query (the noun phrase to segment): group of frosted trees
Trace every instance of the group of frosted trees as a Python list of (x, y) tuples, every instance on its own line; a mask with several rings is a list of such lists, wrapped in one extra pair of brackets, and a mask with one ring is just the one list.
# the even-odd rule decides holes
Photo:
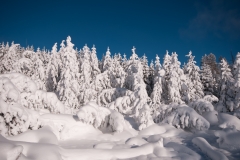
[(19, 44), (0, 44), (0, 74), (11, 73), (16, 72), (24, 74), (31, 78), (37, 85), (38, 89), (55, 93), (60, 101), (64, 104), (66, 113), (76, 113), (77, 110), (90, 101), (95, 101), (98, 105), (107, 107), (125, 114), (134, 114), (138, 123), (142, 124), (143, 119), (147, 119), (145, 123), (152, 124), (151, 117), (163, 104), (188, 104), (202, 98), (207, 95), (215, 95), (219, 100), (216, 106), (217, 110), (221, 112), (231, 112), (239, 109), (240, 101), (240, 53), (237, 54), (235, 62), (230, 66), (223, 57), (220, 63), (216, 63), (216, 57), (212, 54), (206, 55), (202, 57), (201, 68), (197, 66), (191, 51), (185, 56), (189, 59), (182, 67), (175, 52), (170, 55), (167, 51), (163, 59), (163, 63), (160, 62), (160, 57), (156, 54), (156, 59), (149, 64), (146, 56), (140, 57), (137, 55), (135, 46), (129, 59), (125, 55), (117, 54), (111, 54), (109, 47), (100, 61), (97, 57), (97, 52), (94, 45), (91, 49), (86, 45), (80, 50), (76, 49), (71, 41), (71, 36), (61, 42), (59, 50), (56, 42), (50, 51), (45, 49), (41, 50), (38, 48), (35, 52), (33, 47), (22, 48)]

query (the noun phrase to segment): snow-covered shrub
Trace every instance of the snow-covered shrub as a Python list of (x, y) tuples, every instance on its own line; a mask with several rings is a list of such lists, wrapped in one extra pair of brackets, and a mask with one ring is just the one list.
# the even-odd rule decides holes
[(189, 129), (193, 131), (198, 130), (208, 130), (208, 129), (210, 126), (209, 122), (201, 116), (193, 109), (185, 105), (178, 105), (180, 106), (176, 107), (174, 111), (161, 122), (164, 122), (170, 124), (178, 128), (185, 128)]
[(37, 91), (37, 87), (35, 83), (28, 77), (20, 73), (10, 73), (8, 74), (4, 74), (0, 75), (0, 79), (2, 77), (6, 77), (10, 79), (11, 81), (20, 92), (21, 93), (25, 92), (33, 94)]
[(110, 89), (106, 89), (101, 92), (98, 96), (98, 104), (102, 106), (106, 105), (114, 101), (120, 97), (128, 96), (132, 94), (133, 94), (133, 92), (124, 88), (114, 88)]
[(80, 108), (77, 114), (78, 117), (80, 121), (81, 121), (84, 123), (93, 125), (96, 129), (97, 128), (103, 129), (110, 128), (111, 131), (116, 132), (122, 132), (125, 126), (125, 124), (124, 117), (119, 113), (115, 111), (110, 110), (106, 108), (98, 106), (95, 102), (90, 102)]
[(198, 100), (191, 102), (187, 105), (190, 105), (188, 106), (194, 109), (197, 113), (201, 115), (205, 112), (209, 112), (214, 110), (214, 106), (208, 101), (203, 99), (198, 99)]
[(23, 93), (21, 95), (21, 101), (23, 106), (27, 108), (36, 110), (38, 111), (42, 109), (46, 109), (50, 111), (52, 113), (65, 113), (65, 107), (62, 103), (57, 97), (55, 93), (51, 92), (41, 91), (43, 90), (37, 90), (35, 94)]
[(135, 117), (136, 121), (139, 126), (139, 130), (141, 130), (150, 126), (150, 125), (154, 124), (152, 117), (150, 113), (150, 109), (148, 105), (146, 104), (139, 110), (139, 114), (135, 115)]
[(113, 132), (122, 132), (124, 128), (125, 122), (123, 115), (116, 111), (112, 111), (110, 115), (109, 116), (109, 122), (110, 128), (111, 128)]
[(203, 99), (210, 102), (210, 103), (214, 103), (218, 102), (218, 98), (216, 96), (212, 95), (207, 95), (203, 97)]
[(38, 120), (39, 116), (36, 112), (32, 112), (26, 108), (22, 107), (20, 99), (20, 92), (18, 88), (13, 84), (9, 78), (1, 76), (0, 79), (0, 132), (3, 136), (12, 135), (16, 135), (25, 131), (28, 129), (37, 129), (40, 127), (40, 123)]

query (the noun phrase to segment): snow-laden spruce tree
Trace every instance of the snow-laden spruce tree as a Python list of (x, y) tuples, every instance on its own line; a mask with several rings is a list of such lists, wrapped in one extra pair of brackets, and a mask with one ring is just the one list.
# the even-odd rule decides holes
[(61, 61), (60, 56), (57, 51), (57, 44), (56, 42), (52, 48), (51, 55), (46, 73), (47, 81), (46, 83), (47, 91), (54, 92), (56, 92), (58, 81), (59, 83), (60, 73), (60, 67)]
[(91, 76), (93, 80), (96, 76), (97, 75), (101, 73), (100, 69), (99, 68), (98, 59), (96, 53), (97, 53), (96, 50), (95, 45), (93, 45), (92, 50), (90, 54), (90, 61), (92, 69)]
[(150, 69), (148, 65), (148, 61), (146, 55), (144, 54), (142, 58), (140, 60), (142, 65), (143, 71), (143, 79), (146, 85), (146, 89), (149, 96), (151, 95), (153, 88), (153, 78), (151, 74), (150, 73)]
[(103, 72), (107, 70), (108, 70), (109, 67), (111, 67), (112, 60), (111, 55), (110, 49), (108, 46), (106, 54), (104, 57), (103, 66)]
[(125, 83), (126, 72), (125, 72), (120, 63), (120, 57), (116, 56), (114, 56), (114, 58), (112, 60), (111, 67), (107, 68), (109, 69), (105, 71), (109, 72), (108, 73), (108, 75), (110, 79), (110, 83), (112, 88), (123, 88)]
[(73, 113), (75, 108), (76, 109), (79, 108), (78, 97), (77, 99), (79, 92), (79, 88), (80, 88), (78, 83), (79, 77), (79, 70), (77, 58), (75, 52), (75, 51), (73, 48), (74, 44), (72, 44), (70, 35), (68, 36), (66, 41), (67, 45), (65, 48), (62, 48), (64, 52), (64, 56), (62, 58), (63, 65), (61, 73), (60, 80), (57, 87), (57, 93), (59, 98), (68, 109), (71, 109), (67, 112), (71, 112)]
[(212, 53), (208, 54), (210, 55), (205, 55), (202, 57), (201, 64), (204, 64), (202, 63), (209, 65), (212, 75), (213, 79), (212, 84), (213, 88), (213, 92), (212, 92), (215, 96), (219, 97), (219, 89), (220, 91), (219, 86), (220, 88), (219, 84), (221, 83), (220, 81), (221, 77), (221, 73), (220, 68), (216, 61), (216, 56)]
[(234, 72), (233, 70), (234, 74), (233, 72), (234, 76), (234, 90), (235, 94), (234, 103), (235, 104), (233, 109), (229, 111), (237, 110), (236, 109), (240, 108), (240, 52), (238, 52), (236, 56), (236, 58), (233, 66)]
[(187, 64), (185, 65), (183, 69), (187, 79), (186, 80), (187, 89), (185, 93), (186, 93), (185, 98), (185, 102), (188, 103), (195, 100), (203, 98), (204, 95), (203, 90), (203, 86), (201, 82), (200, 77), (199, 71), (200, 71), (199, 67), (196, 65), (196, 61), (194, 60), (195, 56), (192, 56), (192, 52), (190, 51), (188, 55), (185, 56), (189, 57)]
[(166, 53), (163, 59), (164, 60), (163, 62), (163, 66), (162, 66), (165, 72), (164, 77), (163, 75), (162, 85), (163, 93), (162, 97), (163, 99), (165, 104), (168, 104), (169, 102), (169, 93), (168, 88), (169, 78), (170, 68), (171, 60), (171, 56), (170, 56), (168, 51), (166, 51)]
[(1, 71), (2, 69), (1, 73), (7, 73), (11, 72), (14, 68), (14, 64), (20, 59), (20, 54), (18, 54), (18, 48), (19, 44), (14, 44), (14, 41), (9, 48), (8, 43), (7, 44), (5, 47), (6, 52), (7, 52), (3, 57), (1, 61)]
[(155, 66), (154, 81), (154, 85), (153, 92), (151, 94), (152, 103), (157, 105), (161, 104), (162, 98), (162, 77), (164, 76), (165, 72), (162, 68), (161, 64), (160, 63), (160, 59), (157, 54), (156, 57)]
[(80, 66), (79, 64), (80, 70), (80, 82), (79, 80), (80, 88), (79, 101), (80, 105), (85, 104), (90, 101), (96, 101), (97, 99), (96, 85), (95, 80), (97, 76), (100, 71), (98, 68), (98, 63), (96, 55), (96, 49), (97, 48), (93, 47), (92, 53), (90, 49), (86, 44), (81, 51), (80, 49), (80, 56), (79, 54)]
[(32, 80), (36, 83), (39, 90), (43, 90), (46, 91), (46, 74), (43, 62), (39, 59), (35, 52), (34, 52), (32, 56), (33, 66), (33, 75), (31, 77)]
[(230, 69), (228, 64), (226, 60), (224, 59), (222, 59), (220, 64), (221, 66), (221, 77), (220, 92), (220, 96), (219, 101), (217, 106), (217, 110), (221, 112), (232, 111), (233, 111), (234, 103), (234, 90), (233, 86), (234, 82), (233, 76)]
[(212, 95), (213, 93), (213, 80), (214, 82), (210, 66), (208, 64), (202, 63), (201, 70), (201, 80), (204, 87), (204, 94), (207, 95)]
[(176, 52), (173, 52), (171, 56), (171, 63), (169, 67), (168, 79), (168, 83), (167, 85), (168, 87), (169, 103), (176, 103), (180, 104), (185, 103), (182, 100), (182, 86), (186, 86), (185, 83), (186, 78), (184, 74), (182, 69), (180, 68), (180, 64), (181, 64), (178, 60)]

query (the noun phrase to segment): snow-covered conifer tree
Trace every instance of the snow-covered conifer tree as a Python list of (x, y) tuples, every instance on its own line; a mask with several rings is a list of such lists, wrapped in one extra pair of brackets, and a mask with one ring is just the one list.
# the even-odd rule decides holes
[(107, 49), (106, 55), (104, 56), (103, 67), (103, 71), (105, 71), (110, 67), (112, 62), (111, 53), (109, 47)]
[(185, 65), (183, 69), (187, 79), (186, 85), (187, 85), (185, 98), (185, 102), (187, 103), (191, 101), (195, 101), (195, 100), (203, 98), (204, 95), (203, 90), (203, 86), (200, 79), (200, 75), (199, 72), (200, 70), (198, 66), (196, 66), (196, 61), (194, 61), (195, 56), (192, 56), (192, 52), (190, 51), (188, 55), (185, 56), (189, 57), (187, 64)]
[(4, 72), (3, 70), (2, 73), (6, 73), (10, 72), (14, 69), (14, 65), (20, 58), (20, 54), (18, 54), (18, 50), (17, 52), (18, 46), (20, 44), (16, 44), (12, 43), (10, 47), (9, 47), (7, 42), (7, 46), (6, 44), (5, 48), (7, 51), (7, 52), (2, 59), (2, 61), (0, 62), (2, 62), (1, 66), (3, 66), (0, 68), (4, 68)]
[(221, 66), (221, 77), (220, 92), (220, 96), (219, 101), (217, 106), (217, 110), (221, 112), (232, 111), (233, 111), (234, 103), (234, 92), (233, 87), (234, 81), (233, 76), (230, 69), (228, 64), (226, 60), (224, 59), (222, 59), (220, 64)]
[(79, 70), (77, 58), (75, 52), (75, 51), (73, 48), (74, 44), (71, 43), (71, 38), (72, 37), (68, 36), (66, 41), (67, 43), (67, 45), (64, 49), (62, 44), (62, 49), (64, 52), (64, 54), (62, 58), (63, 66), (61, 73), (60, 80), (57, 87), (57, 91), (59, 98), (63, 103), (66, 106), (70, 109), (72, 113), (74, 112), (73, 109), (75, 109), (79, 108), (78, 99), (77, 97), (79, 93), (79, 86), (78, 82), (79, 76)]
[(163, 95), (162, 96), (165, 104), (169, 103), (169, 94), (168, 87), (169, 79), (170, 67), (171, 61), (171, 57), (168, 53), (170, 52), (166, 51), (166, 53), (163, 59), (164, 60), (163, 62), (163, 66), (162, 66), (165, 72), (164, 76), (163, 77), (163, 82), (162, 80), (163, 84), (162, 86), (163, 91)]
[(60, 66), (62, 62), (61, 63), (60, 55), (57, 51), (57, 44), (56, 42), (52, 48), (51, 55), (51, 57), (49, 61), (48, 68), (46, 72), (47, 72), (47, 82), (46, 87), (47, 85), (47, 90), (51, 92), (56, 92), (58, 81), (59, 83), (60, 77)]
[(90, 61), (92, 69), (91, 76), (93, 80), (96, 76), (97, 75), (101, 72), (99, 68), (98, 69), (99, 64), (98, 63), (98, 59), (96, 53), (97, 53), (96, 50), (95, 45), (93, 45), (92, 50), (90, 54)]
[(233, 70), (234, 74), (234, 90), (235, 94), (234, 103), (235, 103), (234, 108), (233, 108), (229, 111), (232, 111), (238, 108), (240, 108), (240, 52), (238, 52), (236, 56), (236, 58), (233, 66), (234, 72)]
[(183, 103), (182, 99), (182, 85), (183, 87), (186, 79), (186, 78), (184, 74), (182, 69), (180, 68), (180, 64), (181, 64), (178, 60), (176, 52), (173, 52), (171, 58), (170, 70), (168, 74), (169, 74), (168, 88), (169, 96), (169, 103), (176, 103), (180, 104)]
[(162, 77), (164, 76), (165, 72), (162, 68), (160, 63), (160, 59), (157, 54), (156, 56), (155, 67), (154, 82), (154, 86), (153, 91), (151, 95), (152, 102), (157, 105), (161, 104), (162, 98)]
[(210, 66), (208, 64), (202, 63), (201, 70), (201, 80), (204, 87), (204, 94), (207, 95), (212, 95), (213, 93), (213, 80), (214, 82)]
[(149, 96), (151, 95), (153, 88), (153, 78), (151, 74), (150, 73), (150, 69), (148, 65), (148, 61), (146, 55), (145, 57), (145, 53), (141, 59), (140, 58), (143, 68), (143, 79), (146, 85), (146, 89)]

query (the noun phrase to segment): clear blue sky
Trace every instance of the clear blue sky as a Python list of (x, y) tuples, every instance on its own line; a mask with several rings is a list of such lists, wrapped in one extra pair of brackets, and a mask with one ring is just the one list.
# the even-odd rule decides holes
[(0, 5), (0, 41), (9, 42), (13, 41), (20, 44), (25, 47), (26, 43), (35, 47), (51, 49), (56, 41), (59, 45), (63, 39), (70, 35), (76, 47), (81, 48), (86, 44), (90, 47), (95, 44), (99, 59), (109, 46), (112, 53), (126, 53), (128, 57), (131, 53), (132, 46), (135, 46), (137, 54), (142, 56), (145, 52), (149, 60), (154, 59), (156, 54), (160, 55), (161, 61), (167, 49), (170, 53), (176, 51), (182, 64), (188, 60), (184, 57), (191, 49), (198, 63), (204, 54), (214, 53), (217, 57), (223, 56), (230, 60), (230, 50), (235, 55), (240, 49), (240, 0), (201, 0), (197, 1), (191, 0), (171, 0), (167, 1), (155, 0), (92, 0), (66, 1), (60, 0), (56, 1), (52, 0), (47, 1), (43, 0), (39, 1), (29, 0), (3, 0)]

